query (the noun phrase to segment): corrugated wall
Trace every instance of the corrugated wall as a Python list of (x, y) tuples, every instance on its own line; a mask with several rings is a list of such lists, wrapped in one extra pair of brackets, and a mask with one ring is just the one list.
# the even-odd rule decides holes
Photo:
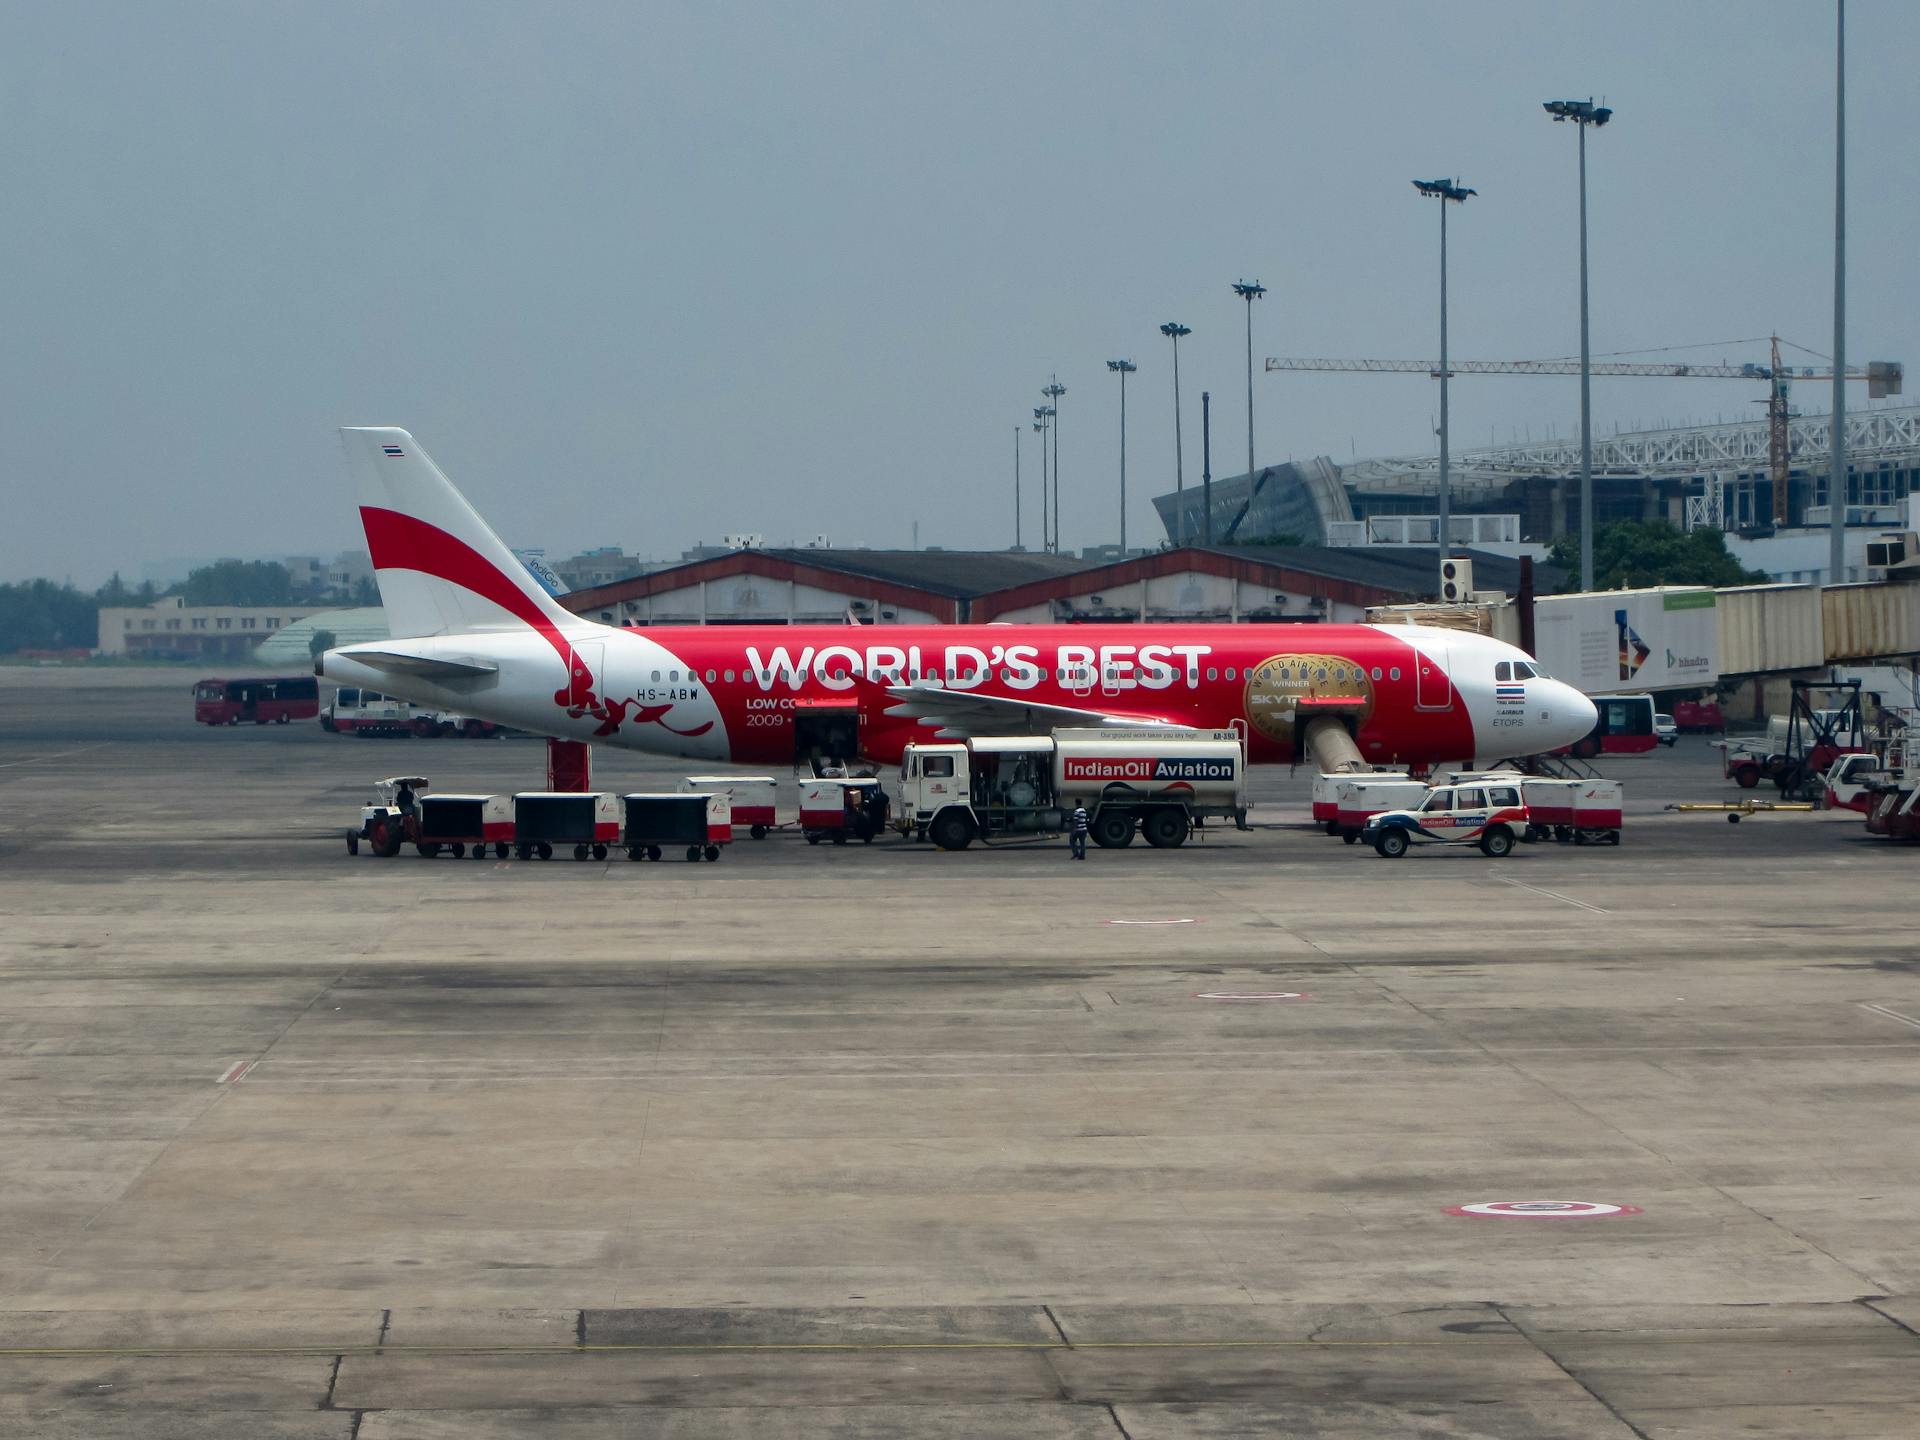
[(1719, 665), (1721, 675), (1742, 675), (1774, 671), (1816, 668), (1825, 663), (1821, 593), (1810, 585), (1765, 585), (1722, 589), (1717, 594)]
[(1920, 585), (1865, 584), (1828, 587), (1820, 591), (1825, 645), (1824, 662), (1920, 654)]

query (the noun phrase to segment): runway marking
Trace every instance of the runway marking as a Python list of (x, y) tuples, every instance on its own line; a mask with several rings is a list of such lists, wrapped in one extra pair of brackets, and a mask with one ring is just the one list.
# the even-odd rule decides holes
[(1643, 1214), (1641, 1208), (1629, 1205), (1575, 1200), (1519, 1200), (1511, 1201), (1477, 1202), (1459, 1206), (1444, 1207), (1444, 1213), (1458, 1217), (1475, 1218), (1567, 1219), (1605, 1218)]
[(68, 750), (9, 762), (0, 762), (0, 768), (12, 768), (45, 762), (54, 759), (87, 752), (94, 749), (103, 748), (111, 742), (99, 742)]
[(248, 1059), (234, 1062), (219, 1078), (216, 1083), (221, 1084), (236, 1084), (245, 1076), (255, 1063), (254, 1059)]
[(1197, 992), (1191, 997), (1205, 1000), (1230, 1002), (1289, 1001), (1311, 998), (1306, 992)]
[(1557, 892), (1502, 875), (1494, 877), (1501, 882), (1596, 914), (1612, 913), (1605, 909)]
[(1890, 1009), (1879, 1005), (1862, 1002), (1859, 1007), (1907, 1025), (1916, 1029), (1920, 1029), (1920, 1019)]

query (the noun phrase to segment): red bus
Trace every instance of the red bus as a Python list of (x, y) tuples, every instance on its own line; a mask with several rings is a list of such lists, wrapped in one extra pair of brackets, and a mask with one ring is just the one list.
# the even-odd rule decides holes
[(1655, 704), (1651, 694), (1589, 697), (1598, 710), (1598, 720), (1589, 735), (1569, 748), (1574, 757), (1585, 759), (1601, 755), (1629, 755), (1650, 753), (1658, 747), (1658, 737), (1654, 727)]
[(237, 724), (244, 720), (258, 724), (287, 723), (293, 719), (314, 718), (319, 712), (317, 681), (311, 676), (229, 680), (217, 678), (199, 680), (193, 688), (195, 721), (213, 726)]

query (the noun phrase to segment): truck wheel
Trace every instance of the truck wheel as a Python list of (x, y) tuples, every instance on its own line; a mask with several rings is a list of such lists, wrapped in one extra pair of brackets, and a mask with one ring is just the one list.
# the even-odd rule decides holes
[(657, 862), (661, 860), (662, 856), (662, 849), (657, 845), (650, 845), (646, 847), (646, 856), (649, 861)]
[(592, 848), (592, 852), (593, 858), (597, 861), (607, 859), (608, 850), (607, 845), (596, 843)]
[(704, 849), (704, 858), (710, 862), (717, 862), (720, 857), (720, 849), (717, 845), (709, 844)]
[(750, 835), (752, 839), (759, 840), (764, 839), (769, 831), (764, 824), (756, 824), (750, 827)]
[(1511, 831), (1503, 827), (1494, 827), (1486, 832), (1481, 839), (1480, 846), (1484, 854), (1490, 858), (1503, 858), (1510, 854), (1514, 847), (1514, 839)]
[(934, 844), (942, 850), (955, 851), (963, 850), (969, 847), (974, 837), (974, 827), (972, 821), (963, 811), (951, 810), (936, 816), (927, 828), (927, 834)]
[(542, 841), (536, 845), (536, 853), (541, 861), (546, 861), (552, 859), (553, 847), (549, 842)]
[(457, 859), (465, 858), (466, 848), (464, 842), (453, 842), (449, 847), (452, 858)]
[(509, 845), (505, 842), (496, 842), (494, 849), (496, 858), (504, 860), (508, 856), (509, 850)]
[(466, 739), (481, 738), (483, 734), (483, 725), (481, 721), (474, 719), (467, 719), (462, 726), (462, 734)]
[(687, 847), (685, 857), (688, 862), (693, 862), (697, 863), (701, 857), (701, 847), (696, 845)]
[(416, 849), (421, 856), (431, 859), (437, 857), (442, 847), (437, 842), (421, 842), (416, 845)]
[[(479, 842), (474, 845), (472, 851), (473, 858), (483, 861), (487, 856), (488, 848), (485, 842)], [(501, 847), (503, 851), (505, 847)]]
[(1395, 826), (1383, 830), (1375, 841), (1375, 847), (1378, 854), (1384, 858), (1399, 858), (1406, 853), (1409, 843), (1407, 832), (1403, 828)]
[(1339, 832), (1339, 826), (1337, 820), (1327, 820), (1323, 822), (1324, 832), (1329, 836), (1336, 836)]
[(1135, 816), (1131, 811), (1112, 807), (1103, 807), (1095, 817), (1090, 828), (1091, 835), (1095, 843), (1103, 848), (1121, 848), (1131, 844), (1135, 831)]
[(369, 829), (368, 838), (371, 851), (376, 856), (384, 857), (387, 853), (386, 847), (390, 828), (385, 820), (376, 820)]
[(1350, 830), (1343, 832), (1341, 837), (1344, 843), (1351, 845), (1357, 843), (1360, 837), (1358, 833)]
[(1176, 848), (1183, 844), (1188, 837), (1189, 829), (1186, 816), (1179, 810), (1168, 807), (1149, 811), (1142, 823), (1142, 833), (1149, 844), (1156, 848)]
[(585, 843), (575, 845), (573, 852), (573, 857), (577, 863), (587, 860), (590, 852), (588, 847)]
[(346, 835), (347, 850), (350, 856), (357, 856), (359, 849), (359, 843), (360, 837), (357, 831), (348, 831)]

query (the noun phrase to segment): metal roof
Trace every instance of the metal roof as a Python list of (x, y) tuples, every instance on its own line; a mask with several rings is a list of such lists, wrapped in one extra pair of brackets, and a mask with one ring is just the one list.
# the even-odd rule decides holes
[(766, 549), (758, 552), (793, 562), (912, 587), (958, 599), (966, 599), (1008, 587), (1091, 569), (1098, 563), (1071, 556), (1037, 552), (850, 549)]

